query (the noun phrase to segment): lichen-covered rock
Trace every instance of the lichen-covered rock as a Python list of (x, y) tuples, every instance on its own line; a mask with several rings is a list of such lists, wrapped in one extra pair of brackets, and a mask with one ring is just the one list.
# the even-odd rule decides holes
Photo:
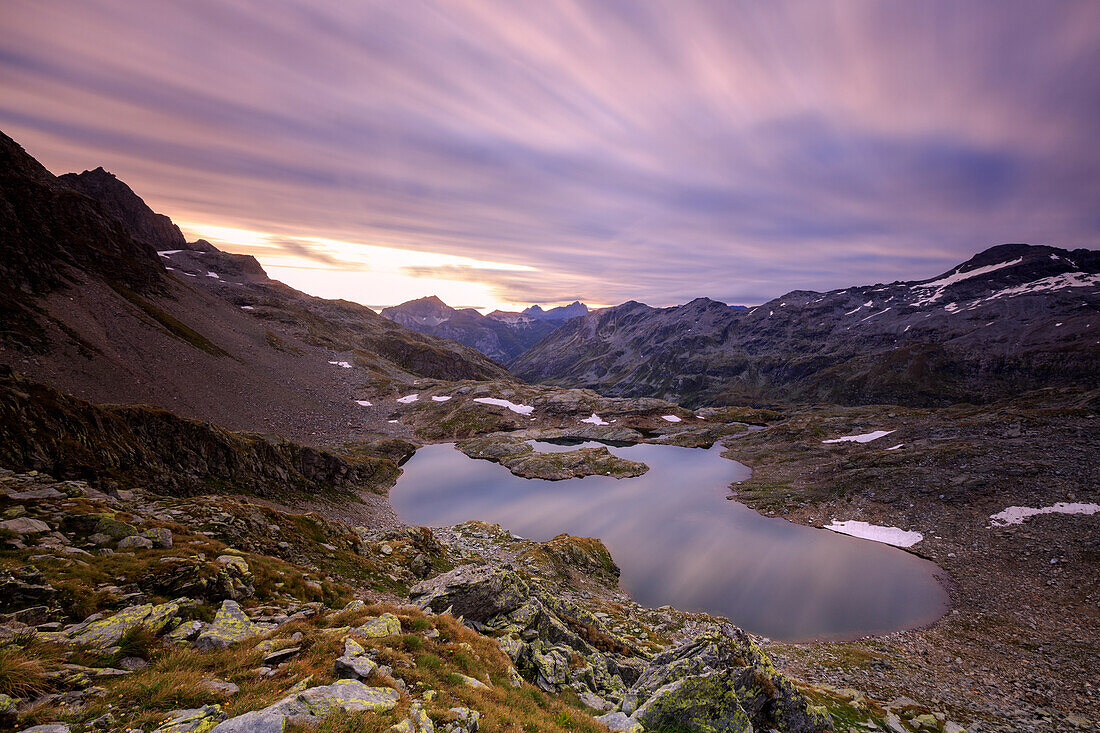
[(394, 709), (401, 695), (395, 690), (388, 688), (370, 687), (360, 682), (351, 680), (340, 680), (330, 685), (314, 687), (290, 695), (264, 710), (270, 713), (278, 713), (286, 716), (295, 724), (315, 724), (337, 710), (352, 712), (365, 711), (379, 712)]
[(144, 531), (142, 536), (152, 541), (154, 546), (160, 548), (170, 548), (174, 545), (171, 530), (163, 528), (151, 528)]
[(344, 657), (357, 657), (363, 655), (366, 649), (354, 639), (349, 637), (344, 639)]
[(196, 621), (192, 621), (183, 623), (164, 636), (165, 640), (170, 644), (178, 646), (183, 646), (187, 645), (196, 638), (205, 626), (204, 622)]
[(666, 650), (652, 659), (634, 684), (625, 694), (622, 709), (650, 728), (669, 727), (695, 731), (741, 731), (750, 728), (726, 727), (747, 723), (759, 730), (775, 729), (789, 733), (817, 733), (832, 729), (828, 715), (811, 705), (772, 664), (764, 651), (741, 630), (729, 624), (722, 624), (717, 631), (706, 633)]
[(480, 720), (481, 714), (477, 711), (464, 707), (450, 708), (449, 713), (459, 720), (451, 722), (442, 727), (442, 733), (476, 733), (479, 729)]
[(410, 600), (420, 606), (440, 613), (452, 607), (454, 614), (479, 623), (484, 623), (497, 616), (514, 611), (530, 598), (530, 589), (525, 581), (512, 571), (490, 566), (463, 565), (429, 580), (419, 583), (410, 590)]
[(236, 601), (226, 600), (222, 604), (217, 613), (213, 622), (200, 633), (195, 643), (196, 649), (203, 650), (226, 648), (232, 644), (253, 637), (260, 633), (260, 629), (246, 616)]
[(135, 535), (126, 537), (119, 541), (116, 547), (119, 551), (142, 549), (152, 549), (154, 545), (153, 541), (146, 537)]
[[(614, 635), (598, 618), (575, 604), (528, 583), (513, 571), (501, 567), (462, 566), (416, 586), (410, 591), (410, 598), (420, 606), (442, 611), (449, 609), (469, 626), (481, 632), (504, 633), (497, 639), (520, 673), (546, 691), (557, 691), (565, 687), (588, 691), (618, 703), (628, 683), (635, 680), (643, 664), (630, 658), (640, 657), (641, 652)], [(583, 665), (571, 664), (575, 656), (584, 659)]]
[(227, 717), (220, 705), (210, 705), (200, 708), (181, 711), (155, 729), (154, 733), (208, 733)]
[(284, 733), (286, 726), (286, 718), (283, 714), (262, 710), (245, 713), (220, 723), (212, 729), (210, 733)]
[(129, 607), (109, 617), (97, 620), (78, 627), (68, 633), (68, 639), (71, 643), (103, 649), (113, 646), (130, 630), (143, 626), (155, 634), (159, 633), (178, 615), (181, 605), (179, 601), (174, 601), (155, 606), (148, 604)]
[(621, 712), (612, 712), (596, 717), (595, 720), (606, 726), (609, 730), (614, 732), (635, 733), (641, 733), (643, 729), (640, 723)]
[(745, 694), (751, 702), (759, 702), (762, 709), (765, 700), (747, 685), (743, 685), (743, 675), (753, 673), (747, 669), (740, 672), (716, 671), (705, 675), (681, 678), (658, 689), (633, 715), (647, 728), (658, 730), (679, 730), (703, 733), (753, 733), (752, 717), (741, 705)]
[(100, 514), (94, 530), (96, 534), (104, 534), (114, 540), (120, 540), (132, 536), (138, 535), (139, 531), (133, 526), (127, 523), (117, 519), (112, 514)]
[(338, 678), (345, 679), (366, 680), (377, 670), (378, 666), (374, 661), (365, 656), (360, 655), (358, 656), (342, 656), (337, 659), (334, 664), (334, 672)]
[(401, 633), (401, 629), (400, 620), (392, 614), (385, 613), (377, 617), (370, 619), (355, 629), (352, 633), (367, 638), (382, 638), (399, 634)]
[(71, 728), (68, 724), (57, 722), (52, 722), (31, 727), (23, 730), (22, 733), (70, 733)]

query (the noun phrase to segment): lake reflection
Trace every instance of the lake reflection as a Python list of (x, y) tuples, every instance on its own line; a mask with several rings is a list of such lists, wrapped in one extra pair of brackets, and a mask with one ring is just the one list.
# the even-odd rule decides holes
[(647, 444), (608, 448), (619, 457), (646, 463), (651, 469), (640, 478), (620, 479), (598, 476), (554, 482), (516, 477), (500, 464), (469, 458), (448, 443), (421, 448), (403, 467), (403, 473), (389, 496), (401, 519), (415, 525), (445, 526), (475, 519), (499, 524), (520, 535), (543, 541), (560, 533), (601, 538), (622, 570), (621, 584), (642, 604), (653, 607), (669, 604), (685, 610), (701, 610), (727, 617), (747, 630), (781, 640), (845, 639), (909, 628), (932, 622), (946, 610), (948, 596), (932, 574), (939, 571), (933, 563), (885, 545), (765, 517), (739, 503), (725, 500), (729, 483), (749, 478), (749, 468), (721, 457), (721, 446), (706, 450)]

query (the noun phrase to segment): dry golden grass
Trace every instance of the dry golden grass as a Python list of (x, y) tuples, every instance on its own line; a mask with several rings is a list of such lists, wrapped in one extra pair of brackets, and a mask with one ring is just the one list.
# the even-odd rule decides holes
[(19, 698), (32, 696), (48, 691), (51, 686), (49, 675), (58, 668), (60, 659), (59, 652), (47, 646), (33, 643), (23, 648), (13, 646), (0, 649), (0, 693)]

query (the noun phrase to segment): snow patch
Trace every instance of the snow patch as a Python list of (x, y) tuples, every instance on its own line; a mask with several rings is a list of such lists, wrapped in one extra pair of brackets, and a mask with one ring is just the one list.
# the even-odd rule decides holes
[(827, 444), (834, 443), (849, 442), (866, 443), (885, 436), (896, 431), (894, 430), (881, 431), (881, 430), (868, 433), (850, 436), (846, 436), (834, 439), (824, 440), (821, 442)]
[(923, 540), (923, 535), (915, 531), (908, 531), (895, 527), (875, 525), (860, 521), (852, 520), (840, 522), (834, 520), (831, 524), (827, 525), (825, 529), (859, 538), (866, 539), (899, 547), (910, 547)]
[(450, 400), (453, 396), (432, 396), (432, 401), (437, 402), (445, 402)]
[(171, 250), (157, 251), (157, 254), (162, 257), (169, 257), (182, 251), (182, 250), (177, 249), (175, 250)]
[(905, 446), (903, 445), (905, 444), (898, 444), (896, 445), (891, 447), (886, 449), (886, 450), (891, 451), (899, 449)]
[(403, 397), (397, 398), (397, 402), (404, 404), (410, 404), (418, 401), (419, 397), (419, 393), (414, 393)]
[(338, 366), (342, 368), (348, 369), (353, 368), (351, 364), (345, 361), (328, 361), (329, 364)]
[(355, 400), (356, 404), (364, 407), (368, 407), (373, 406), (371, 402), (367, 400)]
[(1072, 272), (1044, 278), (1028, 283), (1004, 289), (976, 302), (976, 304), (1004, 297), (1010, 297), (1044, 291), (1078, 287), (1086, 287), (1100, 285), (1100, 274), (1087, 274), (1083, 272)]
[(580, 422), (600, 426), (605, 426), (610, 424), (602, 419), (597, 413), (593, 413), (590, 417), (580, 420)]
[(857, 306), (856, 308), (852, 310), (845, 313), (844, 315), (846, 316), (854, 314), (863, 308), (863, 306)]
[(505, 407), (514, 412), (524, 415), (530, 415), (534, 408), (528, 405), (517, 404), (507, 400), (496, 398), (475, 398), (474, 401), (479, 403)]
[(957, 271), (933, 282), (915, 285), (912, 288), (935, 289), (933, 293), (914, 302), (915, 305), (923, 305), (934, 302), (940, 298), (946, 288), (955, 283), (1018, 264), (1023, 261), (1023, 257), (1010, 261), (976, 268), (963, 272)]
[(990, 516), (992, 526), (1003, 526), (1020, 524), (1031, 516), (1056, 513), (1065, 514), (1091, 515), (1100, 512), (1100, 504), (1094, 504), (1058, 502), (1052, 506), (1038, 508), (1011, 506), (1001, 512)]
[(216, 279), (220, 279), (220, 276), (216, 273), (212, 271), (208, 271), (206, 276)]
[(678, 416), (672, 415), (664, 415), (660, 417), (664, 420), (673, 423), (678, 423), (682, 421)]

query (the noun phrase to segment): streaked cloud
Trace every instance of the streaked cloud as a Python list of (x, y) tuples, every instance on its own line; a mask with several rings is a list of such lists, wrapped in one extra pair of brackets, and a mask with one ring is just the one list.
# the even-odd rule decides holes
[[(399, 2), (168, 0), (8, 0), (0, 33), (0, 125), (57, 173), (105, 165), (161, 211), (198, 229), (216, 227), (262, 233), (263, 242), (230, 244), (322, 294), (347, 296), (382, 284), (399, 299), (425, 287), (448, 288), (459, 301), (492, 304), (565, 301), (677, 303), (700, 295), (750, 304), (791, 290), (933, 276), (986, 246), (1012, 240), (1096, 248), (1100, 235), (1100, 6), (1093, 2), (743, 2), (614, 0), (406, 0)], [(367, 281), (379, 251), (396, 253), (384, 280)]]

